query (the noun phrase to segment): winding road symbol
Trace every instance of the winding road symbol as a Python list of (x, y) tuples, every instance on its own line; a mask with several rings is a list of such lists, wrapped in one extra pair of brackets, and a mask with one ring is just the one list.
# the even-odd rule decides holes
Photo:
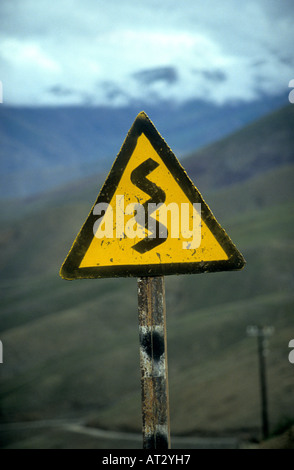
[[(160, 165), (151, 158), (149, 158), (132, 171), (131, 176), (131, 182), (141, 190), (151, 197), (142, 205), (145, 212), (145, 229), (148, 229), (148, 224), (152, 233), (131, 247), (141, 254), (148, 252), (166, 241), (168, 233), (167, 228), (160, 222), (154, 219), (154, 228), (150, 223), (149, 218), (152, 213), (156, 210), (165, 202), (166, 196), (164, 191), (146, 177)], [(158, 206), (151, 212), (149, 204), (155, 204)], [(141, 224), (141, 220), (138, 216), (137, 223)], [(147, 210), (149, 205), (149, 211)]]

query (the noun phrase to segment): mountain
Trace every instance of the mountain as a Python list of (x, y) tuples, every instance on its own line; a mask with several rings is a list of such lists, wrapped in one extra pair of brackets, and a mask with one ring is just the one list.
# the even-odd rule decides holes
[[(293, 144), (288, 132), (290, 107), (275, 113), (214, 144), (212, 154), (211, 147), (195, 153), (181, 163), (193, 172), (192, 178), (217, 218), (248, 262), (243, 271), (166, 277), (167, 327), (171, 426), (172, 434), (191, 435), (227, 435), (242, 439), (260, 439), (260, 406), (256, 339), (246, 336), (247, 326), (254, 324), (273, 326), (275, 330), (268, 343), (267, 368), (270, 430), (294, 421), (293, 404), (293, 365), (288, 362), (288, 342), (294, 338), (293, 321), (294, 295), (293, 255), (294, 193), (293, 185), (294, 165), (288, 154)], [(2, 212), (0, 234), (1, 288), (0, 338), (3, 344), (4, 363), (0, 365), (0, 414), (2, 423), (25, 422), (2, 430), (1, 448), (67, 448), (78, 446), (101, 448), (121, 448), (127, 445), (124, 440), (108, 441), (83, 436), (79, 441), (69, 426), (55, 427), (46, 420), (62, 420), (63, 425), (75, 420), (104, 429), (128, 431), (141, 431), (139, 352), (136, 279), (103, 279), (66, 282), (59, 278), (58, 271), (101, 186), (101, 175), (82, 180), (20, 203), (11, 201), (6, 215)], [(224, 177), (226, 169), (235, 161), (236, 180)], [(204, 157), (207, 165), (200, 177), (198, 167)], [(261, 156), (264, 160), (260, 169), (253, 171)], [(241, 177), (242, 169), (248, 169), (245, 177)], [(261, 142), (267, 151), (260, 153)], [(216, 166), (217, 158), (221, 158), (221, 164)]]
[[(131, 106), (118, 108), (102, 107), (71, 107), (23, 108), (0, 106), (0, 197), (5, 199), (30, 196), (45, 192), (67, 182), (77, 180), (83, 177), (108, 171), (123, 142), (126, 135), (136, 116), (142, 110), (143, 104), (137, 103)], [(265, 97), (249, 103), (236, 102), (222, 106), (213, 105), (203, 101), (190, 101), (181, 105), (176, 105), (169, 102), (161, 102), (156, 105), (144, 105), (144, 109), (179, 158), (199, 147), (206, 145), (228, 134), (272, 110), (276, 109), (288, 102), (288, 96), (282, 95), (275, 97)]]
[(204, 190), (218, 189), (242, 182), (270, 170), (274, 170), (281, 166), (294, 163), (294, 108), (291, 104), (266, 116), (258, 121), (248, 125), (234, 134), (193, 153), (184, 160), (185, 167), (189, 175), (193, 178), (195, 182), (199, 181)]

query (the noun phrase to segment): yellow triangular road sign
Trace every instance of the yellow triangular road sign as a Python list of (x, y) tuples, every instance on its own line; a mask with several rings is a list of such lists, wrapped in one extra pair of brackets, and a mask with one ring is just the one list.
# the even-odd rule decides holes
[(246, 261), (216, 220), (197, 189), (193, 184), (176, 158), (145, 113), (141, 112), (137, 117), (127, 136), (97, 199), (86, 221), (76, 239), (61, 269), (60, 275), (66, 279), (113, 277), (122, 276), (149, 276), (191, 273), (241, 269)]

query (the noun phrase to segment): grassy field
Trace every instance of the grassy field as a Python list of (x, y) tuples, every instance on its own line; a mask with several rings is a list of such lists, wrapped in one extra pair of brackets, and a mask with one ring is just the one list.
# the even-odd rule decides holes
[[(91, 181), (85, 186), (72, 187), (22, 206), (14, 206), (9, 214), (3, 212), (0, 235), (1, 263), (1, 301), (0, 336), (4, 350), (4, 363), (0, 367), (0, 381), (1, 423), (55, 419), (78, 419), (104, 429), (140, 432), (141, 424), (138, 322), (137, 315), (136, 279), (89, 280), (66, 282), (58, 277), (59, 268), (75, 236), (87, 215), (100, 187)], [(269, 342), (267, 360), (270, 426), (272, 431), (284, 422), (294, 420), (293, 396), (294, 370), (288, 359), (288, 343), (294, 336), (294, 288), (293, 258), (294, 196), (293, 187), (294, 165), (286, 164), (235, 185), (202, 194), (216, 216), (245, 257), (247, 264), (243, 271), (201, 275), (171, 276), (166, 278), (167, 320), (171, 426), (172, 434), (191, 435), (221, 435), (242, 436), (246, 438), (260, 438), (260, 406), (256, 339), (247, 336), (246, 329), (249, 324), (274, 325), (275, 331)], [(33, 435), (10, 431), (6, 436), (1, 447), (71, 447), (70, 435), (64, 431), (47, 430)], [(111, 448), (111, 442), (105, 441), (103, 447)]]

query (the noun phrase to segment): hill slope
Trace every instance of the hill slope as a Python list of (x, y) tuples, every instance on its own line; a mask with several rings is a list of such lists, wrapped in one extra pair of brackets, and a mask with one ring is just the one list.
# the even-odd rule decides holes
[(237, 103), (220, 107), (200, 101), (194, 101), (178, 106), (167, 103), (144, 107), (139, 104), (125, 108), (81, 107), (24, 108), (0, 106), (0, 198), (24, 197), (44, 192), (67, 182), (77, 180), (90, 174), (108, 171), (113, 160), (117, 154), (127, 133), (137, 114), (144, 108), (179, 157), (188, 152), (224, 136), (272, 110), (279, 108), (283, 103), (287, 102), (287, 95), (257, 100), (251, 103)]
[(258, 121), (248, 125), (232, 135), (190, 155), (184, 161), (185, 167), (189, 175), (194, 179), (195, 183), (199, 182), (204, 190), (218, 189), (233, 184), (247, 180), (266, 171), (294, 162), (294, 108), (291, 104), (265, 117)]
[[(0, 368), (1, 377), (0, 396), (2, 421), (77, 417), (105, 428), (139, 430), (141, 424), (136, 279), (114, 279), (65, 282), (58, 277), (58, 270), (97, 193), (98, 184), (88, 182), (84, 186), (68, 189), (32, 202), (25, 212), (5, 222), (0, 231), (1, 269), (1, 293), (0, 335), (4, 348), (4, 363)], [(288, 163), (250, 177), (240, 183), (202, 194), (217, 218), (245, 257), (247, 264), (243, 271), (189, 276), (171, 276), (166, 278), (167, 320), (172, 433), (210, 433), (259, 436), (260, 417), (256, 341), (246, 336), (246, 326), (256, 323), (275, 326), (275, 333), (270, 340), (268, 359), (269, 407), (271, 429), (285, 419), (293, 419), (293, 366), (288, 361), (288, 342), (294, 337), (293, 318), (294, 296), (293, 254), (294, 192), (293, 187), (294, 165)], [(271, 144), (282, 159), (282, 150), (290, 147), (292, 141), (280, 143), (278, 131), (276, 141), (270, 132)], [(13, 446), (19, 436), (11, 433), (1, 447)], [(239, 144), (240, 163), (248, 157)], [(30, 448), (29, 438), (23, 445)], [(221, 154), (216, 144), (216, 156)]]

